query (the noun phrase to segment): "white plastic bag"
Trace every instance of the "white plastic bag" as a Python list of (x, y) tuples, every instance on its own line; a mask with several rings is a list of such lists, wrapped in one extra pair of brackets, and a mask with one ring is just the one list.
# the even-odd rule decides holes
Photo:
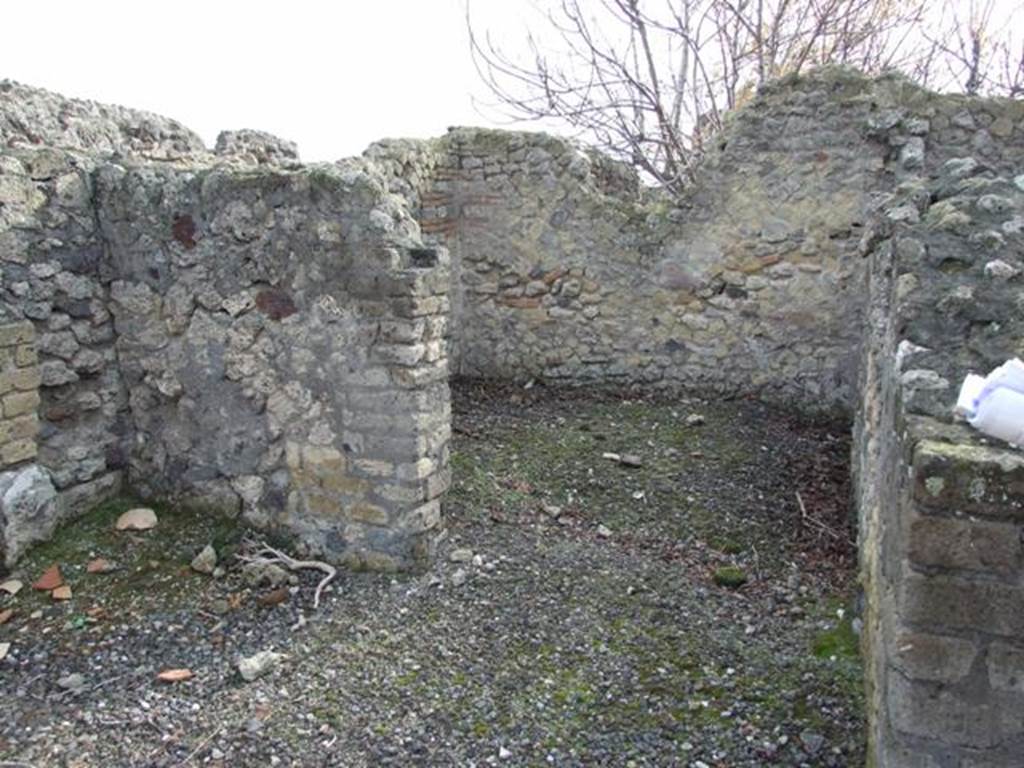
[(954, 411), (956, 415), (966, 420), (969, 424), (985, 434), (1005, 441), (1015, 446), (1024, 445), (1024, 363), (1015, 358), (1001, 365), (985, 377), (970, 373), (963, 382)]

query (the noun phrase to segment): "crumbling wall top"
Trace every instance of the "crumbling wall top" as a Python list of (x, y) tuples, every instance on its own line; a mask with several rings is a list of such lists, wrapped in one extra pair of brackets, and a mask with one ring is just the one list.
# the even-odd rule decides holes
[(198, 135), (177, 121), (147, 112), (66, 97), (40, 88), (31, 87), (6, 79), (0, 81), (0, 145), (13, 146), (20, 144), (38, 145), (91, 152), (131, 154), (166, 160), (178, 159), (207, 151)]
[(241, 157), (252, 163), (261, 165), (272, 164), (298, 164), (299, 154), (297, 144), (264, 131), (249, 129), (223, 131), (218, 135), (214, 150), (217, 155)]

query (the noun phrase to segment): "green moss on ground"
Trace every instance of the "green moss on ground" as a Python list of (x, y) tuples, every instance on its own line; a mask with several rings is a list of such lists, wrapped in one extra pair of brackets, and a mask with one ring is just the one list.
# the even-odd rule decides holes
[[(143, 609), (148, 605), (164, 611), (194, 599), (209, 579), (192, 572), (188, 564), (204, 545), (213, 544), (221, 561), (230, 560), (239, 545), (242, 530), (238, 522), (219, 512), (160, 504), (147, 504), (131, 498), (118, 498), (104, 503), (61, 527), (51, 540), (32, 548), (18, 565), (17, 572), (23, 574), (26, 588), (19, 596), (19, 611), (30, 611), (54, 604), (48, 594), (30, 590), (30, 584), (53, 563), (59, 565), (65, 581), (72, 589), (73, 599), (62, 607), (77, 614), (89, 607), (101, 606), (108, 610)], [(150, 531), (117, 531), (114, 524), (121, 514), (136, 506), (150, 506), (158, 516), (158, 525)], [(95, 558), (105, 558), (117, 568), (108, 574), (88, 574), (85, 567)]]
[(829, 600), (826, 604), (826, 612), (825, 619), (835, 623), (832, 627), (822, 631), (815, 636), (812, 645), (812, 651), (815, 656), (822, 659), (849, 660), (860, 661), (860, 639), (854, 630), (852, 612), (845, 608), (840, 600)]
[(736, 589), (744, 585), (747, 581), (747, 575), (741, 568), (734, 566), (722, 566), (715, 569), (713, 573), (713, 580), (717, 585), (733, 589)]

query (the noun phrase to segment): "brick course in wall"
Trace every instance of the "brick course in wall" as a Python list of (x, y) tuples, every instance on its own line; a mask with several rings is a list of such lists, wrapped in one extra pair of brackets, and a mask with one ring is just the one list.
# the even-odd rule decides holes
[(37, 454), (36, 439), (39, 427), (36, 410), (40, 403), (39, 390), (41, 380), (35, 343), (36, 339), (34, 326), (28, 321), (0, 325), (0, 470), (35, 458)]

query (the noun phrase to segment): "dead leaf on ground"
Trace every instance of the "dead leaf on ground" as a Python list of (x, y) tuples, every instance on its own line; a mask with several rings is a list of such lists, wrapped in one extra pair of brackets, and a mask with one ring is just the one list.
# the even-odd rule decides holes
[(44, 591), (51, 591), (61, 586), (64, 582), (59, 566), (54, 564), (44, 572), (36, 582), (32, 585), (34, 589)]
[(53, 590), (51, 594), (52, 599), (57, 600), (68, 600), (72, 598), (72, 591), (69, 585), (62, 585)]
[(99, 557), (90, 561), (86, 566), (87, 573), (94, 574), (101, 574), (108, 573), (115, 570), (116, 566), (104, 557)]
[(262, 606), (272, 606), (280, 604), (288, 600), (290, 594), (287, 588), (282, 587), (271, 591), (258, 597), (258, 603)]
[(142, 531), (151, 529), (157, 525), (157, 517), (154, 511), (149, 508), (134, 508), (123, 513), (118, 519), (115, 526), (117, 530), (121, 531), (130, 530)]
[(0, 625), (5, 624), (12, 617), (14, 612), (13, 609), (7, 609), (0, 612)]
[(23, 587), (23, 582), (17, 579), (9, 579), (0, 584), (0, 590), (7, 593), (12, 596), (15, 596)]
[(4, 642), (0, 644), (0, 661), (2, 661), (7, 655), (11, 646), (10, 642)]
[(228, 596), (228, 603), (231, 609), (237, 609), (241, 606), (242, 602), (242, 596), (239, 592), (238, 594), (233, 594)]
[(190, 679), (194, 676), (191, 670), (186, 668), (181, 668), (177, 669), (170, 669), (162, 671), (156, 676), (161, 682), (173, 683), (183, 681)]
[(516, 478), (507, 478), (504, 483), (505, 487), (516, 492), (524, 494), (531, 494), (533, 491), (533, 486), (528, 482), (524, 480)]
[(102, 606), (93, 606), (86, 611), (86, 615), (92, 619), (99, 620), (106, 618), (109, 616), (107, 609)]

